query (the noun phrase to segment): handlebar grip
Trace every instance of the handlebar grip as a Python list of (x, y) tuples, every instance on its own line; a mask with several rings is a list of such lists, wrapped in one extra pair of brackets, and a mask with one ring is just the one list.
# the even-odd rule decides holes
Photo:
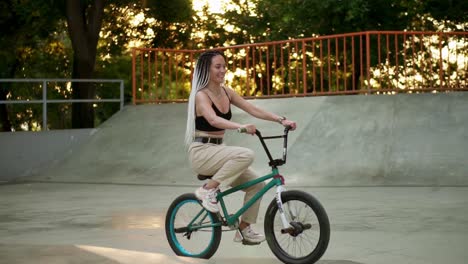
[(247, 128), (243, 127), (241, 127), (236, 130), (240, 133), (246, 133), (247, 132)]

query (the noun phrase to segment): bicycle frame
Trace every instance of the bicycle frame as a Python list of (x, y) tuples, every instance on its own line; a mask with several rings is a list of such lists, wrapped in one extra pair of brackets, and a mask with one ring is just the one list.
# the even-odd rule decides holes
[[(278, 203), (282, 217), (283, 225), (285, 228), (289, 227), (289, 224), (283, 216), (282, 203), (280, 199), (281, 193), (284, 189), (282, 186), (284, 183), (284, 178), (278, 172), (278, 168), (273, 168), (272, 173), (251, 181), (245, 183), (231, 188), (223, 192), (219, 192), (217, 196), (218, 201), (221, 207), (222, 213), (226, 222), (226, 223), (221, 222), (208, 225), (194, 225), (198, 218), (203, 215), (199, 222), (200, 223), (208, 216), (208, 212), (204, 209), (201, 209), (200, 211), (189, 224), (187, 228), (191, 231), (203, 228), (221, 226), (225, 225), (230, 226), (234, 226), (240, 216), (247, 210), (259, 199), (267, 192), (273, 187), (277, 186), (277, 199), (279, 199)], [(243, 206), (235, 213), (230, 215), (225, 204), (223, 197), (224, 197), (269, 179), (272, 180), (268, 183), (257, 193)]]
[[(283, 211), (283, 207), (281, 199), (281, 192), (284, 191), (283, 184), (284, 186), (284, 179), (282, 175), (280, 175), (277, 167), (286, 163), (287, 149), (287, 140), (290, 127), (286, 127), (283, 135), (279, 136), (263, 137), (257, 129), (256, 134), (261, 142), (264, 149), (269, 159), (269, 166), (273, 167), (271, 173), (254, 180), (246, 182), (242, 184), (228, 189), (217, 194), (217, 199), (221, 207), (221, 210), (228, 226), (234, 226), (240, 216), (256, 202), (267, 192), (274, 187), (277, 187), (276, 197), (280, 213), (284, 228), (286, 228), (290, 226), (285, 217)], [(223, 197), (271, 179), (271, 180), (243, 206), (238, 210), (234, 214), (230, 215), (225, 204)], [(278, 138), (283, 138), (284, 140), (283, 159), (273, 159), (264, 141), (266, 139), (275, 139)], [(194, 230), (202, 228), (221, 226), (226, 224), (222, 222), (208, 225), (201, 225), (191, 226), (205, 211), (205, 214), (201, 220), (200, 223), (207, 217), (208, 212), (202, 209), (193, 220), (189, 223), (188, 228), (190, 230)]]
[[(239, 217), (255, 203), (259, 199), (268, 191), (275, 186), (282, 186), (284, 183), (284, 179), (279, 173), (277, 168), (274, 168), (272, 173), (259, 178), (231, 188), (223, 192), (218, 193), (217, 198), (219, 202), (224, 216), (228, 225), (234, 225)], [(268, 183), (258, 192), (242, 207), (235, 213), (231, 215), (228, 213), (223, 197), (233, 193), (270, 179), (273, 179)]]

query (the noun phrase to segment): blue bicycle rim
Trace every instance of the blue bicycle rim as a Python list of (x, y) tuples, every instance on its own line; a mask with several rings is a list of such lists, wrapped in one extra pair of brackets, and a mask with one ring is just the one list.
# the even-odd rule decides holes
[[(195, 254), (188, 251), (180, 244), (175, 234), (174, 229), (174, 222), (175, 216), (178, 211), (180, 207), (187, 203), (191, 202), (194, 203), (199, 204), (199, 202), (195, 200), (185, 200), (177, 205), (172, 212), (170, 220), (170, 227), (172, 240), (173, 240), (178, 250), (183, 253), (184, 256), (193, 257), (200, 257), (207, 253), (211, 247), (212, 244), (214, 240), (214, 230), (212, 233), (210, 241), (208, 245), (205, 250), (204, 249), (201, 253)], [(211, 214), (208, 213), (208, 217), (210, 218), (211, 223), (213, 223), (213, 219), (211, 215)]]

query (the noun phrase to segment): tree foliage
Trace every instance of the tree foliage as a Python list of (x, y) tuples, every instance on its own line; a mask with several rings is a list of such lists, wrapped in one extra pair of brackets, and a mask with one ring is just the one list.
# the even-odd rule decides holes
[(430, 16), (437, 20), (445, 21), (449, 21), (457, 23), (467, 23), (468, 17), (468, 2), (464, 0), (426, 0), (421, 3), (423, 7), (423, 12), (430, 14)]
[[(0, 56), (2, 59), (0, 62), (0, 78), (24, 77), (25, 73), (25, 65), (29, 63), (34, 64), (39, 57), (47, 58), (50, 56), (51, 49), (41, 49), (49, 43), (54, 41), (48, 39), (58, 27), (59, 15), (53, 5), (48, 1), (39, 1), (29, 0), (21, 1), (7, 0), (0, 2), (0, 26), (2, 30), (0, 37)], [(0, 131), (11, 131), (13, 124), (17, 120), (11, 119), (6, 104), (0, 104)], [(0, 90), (0, 100), (6, 100), (12, 96), (24, 98), (26, 91), (12, 89), (12, 83), (1, 83)], [(48, 75), (47, 70), (38, 75)], [(37, 66), (40, 72), (40, 65)]]
[[(117, 67), (109, 67), (110, 63), (121, 63), (125, 60), (127, 72), (123, 76), (129, 76), (131, 67), (128, 59), (119, 59), (120, 56), (128, 56), (126, 48), (129, 41), (145, 36), (148, 27), (133, 27), (131, 19), (125, 12), (129, 11), (136, 15), (143, 13), (155, 15), (161, 20), (154, 22), (159, 25), (158, 33), (165, 30), (173, 35), (159, 34), (159, 38), (170, 44), (184, 41), (183, 34), (172, 34), (173, 26), (190, 17), (190, 12), (176, 12), (172, 10), (192, 10), (185, 6), (190, 2), (177, 0), (167, 4), (162, 1), (114, 1), (110, 3), (104, 0), (62, 1), (17, 1), (9, 0), (1, 3), (0, 24), (7, 34), (1, 35), (1, 54), (5, 59), (1, 61), (2, 78), (66, 78), (89, 79), (112, 75), (108, 71)], [(89, 103), (75, 103), (56, 107), (61, 114), (52, 116), (48, 124), (55, 129), (65, 126), (77, 128), (93, 126), (108, 117), (96, 118), (94, 109), (108, 106), (95, 106)], [(11, 105), (0, 104), (0, 125), (3, 131), (26, 129), (41, 129), (40, 106), (24, 105), (19, 108)], [(58, 85), (50, 92), (49, 99), (54, 99), (54, 90), (60, 96), (77, 99), (89, 99), (100, 98), (109, 92), (105, 89), (101, 89), (92, 83), (73, 83), (71, 89)], [(17, 99), (40, 99), (42, 85), (36, 85), (28, 89), (21, 89), (26, 95), (16, 92), (15, 86), (23, 86), (15, 84), (2, 84), (0, 91), (0, 100)], [(155, 8), (155, 4), (160, 4), (162, 8)], [(182, 28), (188, 28), (189, 21)], [(50, 54), (54, 55), (52, 59), (47, 58)], [(99, 113), (108, 112), (97, 109)], [(172, 25), (163, 19), (169, 19)], [(101, 31), (108, 34), (100, 35)], [(185, 32), (179, 28), (178, 32)]]

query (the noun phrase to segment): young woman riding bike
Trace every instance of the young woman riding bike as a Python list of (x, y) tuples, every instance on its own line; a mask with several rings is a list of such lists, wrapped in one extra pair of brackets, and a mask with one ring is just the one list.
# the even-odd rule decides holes
[[(254, 159), (254, 152), (247, 148), (235, 146), (228, 146), (223, 143), (223, 137), (227, 129), (235, 130), (242, 129), (249, 134), (255, 134), (257, 128), (252, 124), (241, 124), (231, 121), (232, 114), (231, 109), (231, 104), (257, 118), (276, 122), (292, 130), (296, 129), (296, 123), (281, 116), (261, 109), (252, 104), (239, 95), (233, 90), (223, 85), (226, 72), (226, 64), (223, 54), (217, 51), (207, 51), (200, 56), (196, 64), (192, 82), (192, 88), (188, 104), (188, 113), (185, 143), (188, 147), (189, 159), (192, 169), (200, 175), (213, 175), (206, 183), (195, 191), (195, 195), (199, 199), (206, 210), (215, 213), (219, 211), (218, 202), (216, 198), (216, 194), (220, 186), (229, 186), (233, 187), (258, 178), (257, 174), (249, 167)], [(237, 232), (234, 241), (239, 242), (244, 240), (253, 244), (257, 244), (265, 240), (265, 236), (250, 226), (256, 222), (260, 205), (261, 198), (242, 215), (239, 227), (241, 234)], [(243, 190), (245, 191), (244, 204), (266, 185), (262, 182)]]

